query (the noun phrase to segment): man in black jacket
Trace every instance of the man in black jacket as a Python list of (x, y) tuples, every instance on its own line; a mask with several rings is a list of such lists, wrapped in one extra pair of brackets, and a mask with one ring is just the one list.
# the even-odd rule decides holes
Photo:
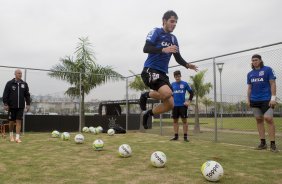
[[(30, 107), (30, 96), (29, 89), (27, 83), (22, 80), (22, 73), (20, 69), (16, 69), (18, 70), (15, 70), (15, 78), (7, 82), (7, 83), (4, 90), (3, 97), (4, 109), (8, 111), (9, 122), (10, 140), (12, 142), (16, 141), (17, 143), (21, 142), (20, 138), (21, 122), (23, 118), (23, 114), (26, 103), (26, 111), (28, 111)], [(16, 140), (14, 140), (13, 134), (14, 122), (16, 122)]]

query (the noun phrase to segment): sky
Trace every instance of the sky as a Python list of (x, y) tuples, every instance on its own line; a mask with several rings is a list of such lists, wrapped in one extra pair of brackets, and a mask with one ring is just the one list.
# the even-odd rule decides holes
[[(282, 1), (278, 0), (172, 0), (99, 0), (4, 0), (0, 0), (0, 66), (7, 66), (48, 69), (59, 63), (60, 58), (67, 56), (72, 56), (81, 37), (88, 37), (93, 46), (97, 63), (103, 66), (111, 66), (116, 71), (125, 76), (131, 75), (130, 70), (136, 73), (140, 73), (147, 55), (143, 53), (143, 48), (147, 34), (154, 28), (162, 26), (162, 16), (168, 10), (173, 10), (177, 13), (179, 18), (174, 34), (178, 40), (182, 57), (188, 62), (241, 50), (274, 43), (281, 42), (282, 38), (282, 27), (281, 14)], [(177, 65), (172, 57), (170, 65)]]

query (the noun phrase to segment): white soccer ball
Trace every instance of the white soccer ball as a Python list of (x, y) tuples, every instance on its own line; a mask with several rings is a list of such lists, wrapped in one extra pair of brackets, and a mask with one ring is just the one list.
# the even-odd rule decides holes
[(92, 133), (94, 134), (98, 134), (99, 132), (100, 131), (96, 128), (95, 127)]
[(96, 128), (100, 134), (101, 133), (103, 132), (103, 128), (100, 126), (99, 126)]
[(103, 149), (104, 145), (104, 142), (100, 139), (98, 139), (93, 142), (93, 147), (94, 149), (99, 151)]
[(208, 161), (204, 163), (201, 168), (201, 171), (204, 177), (209, 181), (216, 181), (220, 180), (220, 179), (223, 175), (224, 173), (223, 168), (218, 162), (214, 161)]
[(90, 126), (89, 129), (90, 133), (93, 133), (95, 130), (96, 129), (92, 126)]
[(84, 141), (84, 136), (81, 134), (77, 134), (74, 139), (74, 141), (78, 144), (82, 144)]
[(151, 164), (156, 167), (158, 167), (156, 168), (164, 167), (167, 161), (166, 156), (163, 152), (159, 151), (155, 151), (157, 152), (152, 153), (151, 158)]
[(69, 140), (70, 138), (70, 134), (67, 132), (63, 132), (61, 135), (61, 139), (64, 140)]
[(111, 136), (115, 134), (115, 130), (111, 128), (109, 130), (108, 128), (107, 134)]
[(55, 138), (59, 138), (60, 136), (60, 135), (59, 131), (55, 130), (51, 133), (51, 137)]
[(131, 147), (127, 144), (123, 144), (120, 146), (119, 147), (118, 151), (120, 156), (123, 157), (130, 157), (132, 153)]
[(82, 131), (86, 133), (89, 132), (89, 128), (87, 127), (83, 127)]

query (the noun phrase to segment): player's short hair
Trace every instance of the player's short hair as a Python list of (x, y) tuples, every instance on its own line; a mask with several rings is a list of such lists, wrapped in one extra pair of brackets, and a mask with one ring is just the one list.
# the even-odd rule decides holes
[(178, 19), (178, 17), (176, 13), (172, 10), (168, 10), (170, 11), (165, 12), (162, 18), (163, 22), (165, 20), (167, 20), (173, 16), (177, 19)]
[(176, 76), (180, 75), (181, 77), (181, 72), (179, 70), (175, 70), (177, 71), (174, 71), (173, 75), (174, 73), (174, 76)]
[[(261, 69), (264, 65), (261, 55), (257, 54), (254, 54), (252, 57), (252, 59), (256, 58), (260, 60), (261, 61), (260, 63), (260, 67)], [(252, 63), (251, 66), (253, 70), (254, 68), (253, 64)]]

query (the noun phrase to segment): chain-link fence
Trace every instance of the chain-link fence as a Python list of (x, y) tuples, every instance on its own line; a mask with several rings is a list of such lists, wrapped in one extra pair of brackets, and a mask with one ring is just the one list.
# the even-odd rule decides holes
[[(209, 58), (193, 62), (199, 67), (200, 71), (206, 71), (204, 83), (211, 83), (213, 87), (205, 96), (205, 100), (200, 97), (199, 104), (199, 111), (200, 133), (194, 133), (195, 117), (195, 101), (190, 105), (188, 113), (189, 131), (188, 133), (191, 140), (198, 139), (252, 146), (258, 142), (258, 135), (256, 126), (256, 122), (251, 110), (246, 106), (247, 82), (247, 74), (251, 69), (251, 56), (256, 53), (261, 55), (265, 65), (272, 67), (276, 73), (277, 97), (282, 100), (282, 84), (280, 80), (282, 76), (281, 65), (279, 61), (282, 57), (282, 43), (278, 43), (267, 46)], [(79, 116), (81, 113), (81, 98), (72, 98), (65, 94), (65, 93), (71, 85), (67, 82), (50, 77), (50, 71), (46, 70), (27, 68), (22, 68), (23, 76), (23, 80), (27, 81), (30, 89), (32, 100), (31, 110), (28, 114), (39, 115), (52, 115)], [(114, 109), (116, 116), (107, 119), (109, 125), (115, 124), (115, 121), (120, 118), (125, 124), (127, 129), (135, 124), (140, 124), (136, 118), (132, 118), (132, 116), (140, 117), (141, 111), (138, 104), (138, 101), (141, 91), (132, 89), (128, 86), (140, 75), (134, 75), (115, 80), (109, 80), (105, 83), (95, 87), (85, 97), (85, 103), (84, 107), (85, 115), (91, 118), (98, 114), (108, 114), (101, 104), (120, 104), (120, 109)], [(170, 111), (160, 116), (155, 116), (153, 120), (153, 127), (145, 132), (169, 136), (173, 136), (173, 125)], [(282, 107), (280, 102), (274, 110), (276, 130), (276, 139), (279, 145), (282, 135)], [(17, 67), (0, 66), (1, 74), (0, 87), (0, 91), (3, 92), (6, 82), (14, 77), (14, 71)], [(182, 74), (182, 79), (192, 85), (191, 76), (198, 74), (192, 70), (188, 70), (181, 66), (173, 66), (169, 68), (170, 83), (174, 81), (172, 74), (174, 70), (180, 70)], [(105, 123), (104, 120), (91, 119), (87, 122), (95, 121), (96, 124)], [(81, 77), (81, 73), (71, 73), (77, 78)], [(152, 108), (157, 103), (148, 103), (148, 108)], [(180, 130), (179, 135), (182, 136), (181, 119), (179, 120)], [(0, 114), (6, 113), (1, 107)], [(3, 108), (2, 100), (1, 105)]]
[[(251, 56), (254, 54), (260, 54), (265, 65), (271, 67), (275, 72), (277, 78), (276, 82), (277, 90), (278, 104), (274, 110), (274, 120), (276, 127), (276, 139), (279, 145), (282, 139), (282, 107), (281, 103), (282, 95), (282, 83), (281, 81), (282, 73), (280, 61), (282, 57), (282, 45), (279, 43), (271, 45), (247, 50), (201, 60), (195, 62), (201, 71), (206, 70), (204, 83), (212, 83), (213, 88), (204, 97), (199, 99), (199, 111), (200, 133), (194, 133), (195, 119), (195, 95), (192, 105), (189, 107), (188, 114), (189, 129), (188, 134), (191, 140), (196, 139), (221, 142), (244, 145), (253, 146), (257, 144), (259, 139), (256, 123), (256, 121), (250, 108), (248, 108), (246, 103), (247, 95), (247, 73), (251, 71)], [(174, 135), (173, 126), (173, 122), (171, 118), (171, 111), (160, 116), (155, 116), (153, 127), (148, 133), (154, 133), (172, 137)], [(188, 70), (181, 66), (174, 66), (169, 69), (170, 82), (174, 82), (173, 71), (180, 70), (182, 75), (181, 79), (188, 82), (191, 86), (192, 83), (191, 76), (197, 75), (196, 71)], [(180, 117), (179, 122), (180, 131), (179, 136), (183, 135), (182, 128), (182, 122)], [(269, 140), (267, 134), (267, 123), (265, 123), (266, 131), (266, 139)]]

